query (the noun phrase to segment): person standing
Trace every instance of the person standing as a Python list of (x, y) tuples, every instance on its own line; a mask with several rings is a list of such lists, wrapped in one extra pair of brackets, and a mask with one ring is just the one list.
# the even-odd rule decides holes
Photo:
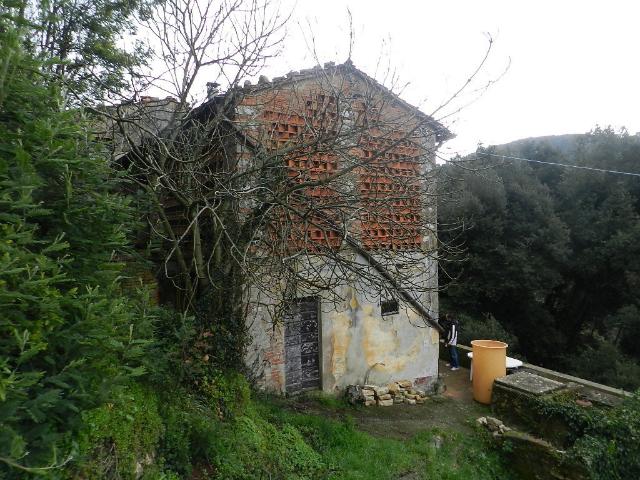
[(451, 370), (455, 371), (459, 369), (459, 363), (457, 347), (457, 341), (459, 326), (457, 319), (451, 313), (445, 314), (446, 328), (445, 347), (449, 348)]

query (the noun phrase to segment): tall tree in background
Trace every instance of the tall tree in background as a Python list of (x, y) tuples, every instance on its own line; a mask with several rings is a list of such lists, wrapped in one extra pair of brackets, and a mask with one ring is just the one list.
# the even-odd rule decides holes
[(21, 27), (29, 33), (23, 38), (26, 48), (42, 61), (39, 68), (49, 77), (64, 84), (66, 96), (75, 103), (99, 103), (108, 95), (120, 95), (137, 76), (137, 72), (149, 49), (144, 43), (134, 39), (136, 27), (132, 17), (136, 14), (144, 14), (150, 5), (144, 0), (113, 1), (109, 0), (24, 0), (14, 4), (28, 22)]
[[(471, 311), (492, 312), (505, 327), (519, 337), (525, 355), (532, 361), (549, 365), (554, 364), (585, 376), (631, 388), (640, 384), (634, 365), (624, 358), (624, 353), (640, 360), (634, 339), (640, 324), (638, 313), (639, 244), (640, 182), (636, 176), (526, 163), (508, 158), (514, 157), (625, 172), (640, 172), (640, 137), (597, 128), (588, 135), (526, 140), (482, 151), (468, 160), (478, 168), (488, 169), (484, 176), (471, 175), (452, 164), (442, 168), (449, 178), (458, 179), (458, 201), (440, 206), (441, 224), (464, 219), (468, 228), (457, 233), (467, 249), (467, 262), (444, 264), (441, 278), (447, 282), (446, 271), (456, 278), (447, 295), (454, 304)], [(585, 362), (602, 347), (619, 355), (608, 362)]]
[[(460, 225), (461, 230), (455, 230), (447, 235), (457, 236), (464, 249), (462, 256), (443, 261), (441, 265), (441, 279), (447, 284), (446, 275), (457, 279), (445, 294), (468, 311), (492, 313), (520, 338), (521, 345), (531, 360), (539, 361), (560, 352), (564, 340), (545, 306), (545, 300), (562, 279), (557, 267), (569, 254), (567, 228), (556, 214), (549, 189), (536, 178), (534, 170), (529, 165), (511, 164), (500, 164), (493, 159), (472, 160), (473, 170), (462, 170), (450, 165), (449, 177), (454, 185), (442, 183), (441, 188), (459, 190), (460, 198), (441, 204), (439, 210), (440, 222)], [(545, 342), (536, 341), (541, 331), (545, 331)]]
[[(640, 272), (640, 265), (638, 261), (640, 224), (640, 182), (638, 178), (587, 171), (578, 171), (565, 175), (557, 190), (557, 211), (571, 230), (571, 247), (574, 253), (569, 260), (564, 276), (568, 280), (557, 296), (562, 299), (558, 314), (565, 318), (564, 327), (568, 335), (576, 335), (586, 325), (593, 326), (602, 331), (605, 326), (603, 322), (604, 318), (623, 306), (637, 303), (639, 298), (637, 276)], [(571, 156), (578, 165), (624, 171), (636, 172), (640, 170), (640, 139), (624, 132), (617, 134), (610, 129), (602, 130), (598, 129), (579, 142)]]

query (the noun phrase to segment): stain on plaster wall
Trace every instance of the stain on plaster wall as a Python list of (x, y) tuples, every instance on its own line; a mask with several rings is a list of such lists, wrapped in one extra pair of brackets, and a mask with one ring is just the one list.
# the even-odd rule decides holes
[(351, 319), (349, 313), (334, 313), (332, 320), (331, 351), (331, 365), (328, 372), (333, 378), (334, 383), (346, 374), (348, 368), (347, 355), (351, 341)]
[(350, 384), (364, 382), (364, 377), (369, 371), (369, 381), (375, 383), (383, 383), (403, 378), (416, 378), (431, 377), (437, 375), (437, 332), (430, 328), (421, 328), (414, 326), (417, 314), (404, 307), (399, 314), (381, 318), (379, 305), (375, 304), (352, 288), (351, 297), (344, 311), (328, 311), (324, 318), (325, 339), (329, 342), (330, 348), (324, 348), (324, 355), (330, 358), (325, 363), (325, 378), (322, 385), (325, 390), (341, 389)]

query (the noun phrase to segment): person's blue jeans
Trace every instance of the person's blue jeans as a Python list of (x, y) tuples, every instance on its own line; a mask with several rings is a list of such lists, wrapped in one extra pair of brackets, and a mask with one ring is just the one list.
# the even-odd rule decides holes
[(451, 367), (459, 368), (459, 363), (457, 347), (454, 345), (449, 345), (449, 350)]

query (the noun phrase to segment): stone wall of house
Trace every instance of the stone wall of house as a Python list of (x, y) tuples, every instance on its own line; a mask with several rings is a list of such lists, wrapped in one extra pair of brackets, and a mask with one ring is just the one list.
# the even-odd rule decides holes
[[(236, 109), (234, 121), (249, 143), (260, 146), (281, 160), (292, 182), (317, 181), (340, 170), (346, 156), (350, 162), (362, 163), (336, 184), (327, 184), (306, 190), (306, 194), (318, 205), (331, 201), (345, 189), (358, 196), (363, 207), (358, 219), (351, 220), (350, 231), (359, 233), (361, 244), (368, 249), (416, 250), (421, 248), (427, 238), (420, 232), (427, 218), (434, 233), (436, 226), (435, 204), (427, 207), (422, 200), (433, 193), (434, 185), (423, 182), (435, 164), (434, 148), (438, 137), (416, 110), (401, 103), (388, 92), (337, 66), (291, 73), (272, 82), (264, 81), (254, 86), (247, 86)], [(337, 232), (314, 225), (300, 225), (300, 229), (290, 228), (290, 244), (307, 248), (315, 242), (336, 247), (342, 242)], [(244, 144), (238, 146), (238, 170), (249, 169), (255, 160)], [(314, 143), (319, 132), (336, 135), (335, 144), (318, 146)], [(310, 145), (310, 154), (306, 155), (297, 145)], [(394, 196), (396, 200), (385, 203), (380, 199)]]
[(248, 314), (247, 318), (249, 334), (251, 338), (251, 342), (247, 349), (245, 361), (251, 378), (258, 388), (274, 393), (281, 394), (285, 393), (285, 364), (284, 327), (282, 322), (275, 313), (276, 302), (273, 297), (268, 296), (256, 289), (251, 289), (250, 293)]
[[(405, 303), (399, 301), (399, 310), (397, 314), (381, 316), (381, 303), (385, 298), (362, 282), (356, 281), (343, 288), (342, 296), (346, 299), (340, 304), (324, 301), (322, 305), (322, 340), (321, 345), (322, 359), (322, 387), (324, 391), (339, 391), (353, 384), (366, 384), (385, 385), (397, 379), (407, 379), (422, 387), (429, 387), (437, 378), (437, 369), (439, 336), (437, 331), (427, 326), (423, 319)], [(421, 303), (437, 317), (437, 293), (423, 296)]]

